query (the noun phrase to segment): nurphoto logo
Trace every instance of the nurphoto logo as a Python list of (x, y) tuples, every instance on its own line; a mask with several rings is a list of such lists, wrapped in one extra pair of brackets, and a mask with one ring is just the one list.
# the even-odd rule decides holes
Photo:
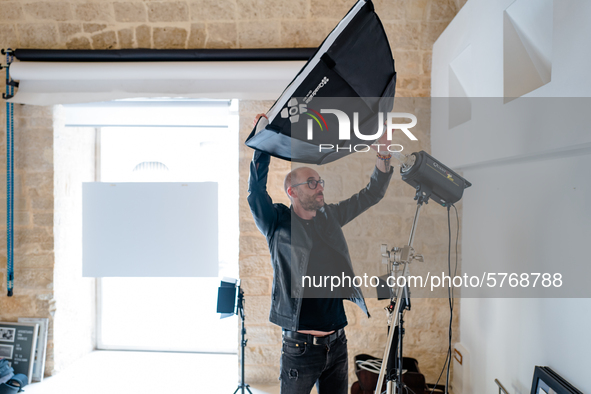
[[(314, 110), (308, 105), (320, 89), (330, 80), (325, 76), (313, 91), (312, 89), (304, 98), (291, 97), (280, 113), (281, 118), (289, 120), (291, 124), (299, 123), (302, 117), (307, 119), (305, 134), (308, 141), (314, 140), (314, 133), (325, 133), (329, 131), (329, 123), (331, 126), (332, 136), (335, 132), (335, 119), (330, 117), (327, 123), (327, 116), (336, 116), (338, 127), (338, 142), (351, 140), (351, 129), (357, 140), (366, 141), (377, 141), (383, 134), (386, 126), (387, 139), (392, 142), (394, 130), (401, 130), (412, 142), (419, 139), (409, 130), (417, 125), (417, 118), (413, 113), (399, 112), (379, 112), (371, 116), (377, 115), (377, 124), (374, 128), (363, 120), (360, 128), (360, 117), (359, 112), (354, 112), (354, 107), (351, 103), (357, 105), (357, 101), (344, 101), (349, 107), (348, 112), (341, 109), (327, 108)], [(370, 146), (376, 146), (381, 150), (387, 150), (391, 152), (402, 152), (403, 146), (399, 144), (347, 144), (318, 143), (319, 152), (333, 150), (355, 152), (366, 152), (370, 150)], [(317, 103), (319, 107), (329, 106), (327, 102), (323, 101), (324, 105)], [(334, 100), (330, 102), (335, 104)]]

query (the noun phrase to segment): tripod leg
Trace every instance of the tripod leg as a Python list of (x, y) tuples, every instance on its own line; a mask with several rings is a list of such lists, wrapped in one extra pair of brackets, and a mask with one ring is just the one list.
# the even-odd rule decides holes
[[(403, 297), (404, 287), (398, 287), (396, 291), (396, 301), (394, 309), (390, 313), (395, 315), (393, 315), (391, 323), (383, 359), (377, 384), (377, 385), (375, 390), (377, 394), (381, 388), (384, 381), (385, 376), (394, 336), (395, 329), (398, 325), (399, 313)], [(407, 277), (408, 271), (408, 263), (404, 263), (403, 275)]]
[(391, 313), (394, 313), (393, 320), (391, 323), (383, 359), (377, 384), (375, 391), (379, 393), (383, 384), (385, 376), (390, 352), (394, 335), (395, 329), (397, 325), (398, 315), (398, 311), (400, 307), (401, 299), (401, 288), (397, 288), (397, 297), (395, 307)]
[(394, 394), (394, 386), (393, 381), (388, 381), (387, 384), (387, 389), (386, 393), (389, 394)]

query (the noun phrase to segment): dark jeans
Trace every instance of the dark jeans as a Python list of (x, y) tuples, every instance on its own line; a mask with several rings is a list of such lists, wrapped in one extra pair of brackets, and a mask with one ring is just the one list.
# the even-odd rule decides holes
[(281, 394), (309, 394), (315, 384), (319, 394), (348, 394), (348, 363), (347, 340), (344, 333), (328, 344), (316, 345), (284, 336), (282, 349), (280, 379), (281, 383)]

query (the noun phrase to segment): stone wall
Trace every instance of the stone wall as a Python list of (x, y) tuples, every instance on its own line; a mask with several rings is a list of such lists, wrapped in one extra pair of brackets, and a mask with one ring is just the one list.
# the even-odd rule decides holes
[[(14, 254), (15, 270), (14, 297), (6, 297), (6, 183), (4, 175), (0, 183), (0, 321), (17, 321), (18, 317), (37, 317), (50, 318), (48, 348), (46, 367), (47, 374), (53, 370), (54, 354), (53, 332), (54, 328), (52, 316), (55, 309), (54, 298), (54, 235), (53, 230), (54, 214), (53, 116), (51, 107), (43, 107), (15, 105), (15, 145), (14, 230)], [(3, 127), (0, 138), (0, 172), (6, 175), (6, 135)], [(6, 125), (4, 106), (0, 119)]]
[[(180, 48), (237, 48), (316, 47), (353, 4), (353, 0), (296, 0), (292, 1), (254, 0), (151, 1), (146, 0), (96, 1), (0, 0), (0, 47), (57, 49)], [(16, 229), (17, 295), (10, 299), (0, 295), (0, 320), (15, 320), (19, 315), (50, 316), (61, 303), (55, 303), (54, 282), (55, 266), (53, 219), (54, 211), (54, 182), (52, 109), (17, 105), (16, 171)], [(431, 48), (435, 40), (466, 0), (375, 0), (375, 6), (391, 42), (398, 72), (397, 96), (402, 97), (428, 97), (430, 93)], [(268, 253), (263, 239), (259, 236), (245, 204), (247, 170), (251, 152), (242, 146), (240, 160), (240, 207), (241, 253), (240, 268), (249, 295), (247, 307), (249, 331), (248, 381), (276, 381), (279, 355), (279, 331), (267, 323), (271, 277)], [(408, 328), (414, 324), (420, 327), (414, 339), (409, 332), (407, 350), (414, 346), (424, 352), (434, 351), (437, 355), (420, 363), (428, 373), (428, 380), (433, 381), (435, 366), (440, 364), (442, 349), (434, 345), (441, 336), (434, 327), (446, 327), (445, 302), (436, 300), (417, 300), (417, 317), (408, 317)], [(351, 339), (351, 355), (362, 349), (376, 353), (385, 328), (378, 318), (383, 303), (369, 301), (375, 320), (371, 320), (371, 331), (355, 309), (349, 308)], [(369, 160), (344, 159), (338, 166), (353, 166), (358, 172), (343, 186), (342, 169), (327, 167), (321, 171), (342, 195), (357, 190), (364, 185), (372, 166)], [(368, 242), (372, 235), (360, 233), (352, 226), (346, 230), (354, 251), (361, 254), (362, 265), (375, 262), (375, 251)], [(241, 102), (241, 142), (244, 140), (254, 114), (268, 110), (271, 102)], [(405, 229), (412, 214), (412, 208), (396, 191), (405, 189), (393, 182), (387, 198), (399, 197), (395, 222)], [(425, 227), (430, 231), (441, 227), (441, 213), (430, 206), (425, 211)], [(279, 185), (290, 165), (274, 160), (270, 175), (270, 184)], [(275, 201), (288, 202), (281, 189), (271, 189)], [(53, 343), (50, 338), (47, 372), (53, 369)], [(380, 217), (380, 208), (376, 207), (363, 220), (370, 221)], [(1, 290), (5, 291), (5, 268), (0, 268)], [(5, 166), (5, 148), (1, 145), (0, 170)], [(0, 241), (0, 252), (5, 260), (4, 232)], [(440, 256), (443, 252), (440, 246), (431, 245), (432, 250)], [(428, 148), (428, 128), (425, 129), (424, 147)], [(405, 236), (391, 239), (401, 245)], [(4, 109), (2, 105), (0, 119), (4, 122)], [(84, 292), (91, 290), (83, 286), (77, 290)], [(358, 229), (368, 229), (365, 222)], [(5, 203), (0, 209), (5, 213)]]
[[(6, 298), (6, 181), (1, 182), (1, 203), (2, 221), (0, 247), (0, 321), (15, 321), (20, 317), (46, 317), (50, 319), (45, 375), (50, 375), (56, 370), (60, 370), (94, 348), (94, 280), (81, 278), (81, 206), (81, 181), (92, 181), (94, 177), (94, 137), (93, 130), (65, 129), (58, 109), (55, 116), (53, 107), (15, 105), (15, 131), (14, 250), (15, 275), (14, 296)], [(6, 161), (5, 131), (3, 128), (0, 162), (0, 169), (5, 175)]]
[[(96, 1), (74, 0), (68, 1), (40, 0), (21, 0), (0, 2), (0, 47), (59, 49), (180, 48), (261, 48), (284, 47), (316, 47), (355, 2), (351, 0), (296, 0), (292, 1), (252, 0), (151, 1), (147, 0)], [(383, 23), (391, 42), (400, 75), (398, 87), (402, 96), (429, 95), (432, 44), (466, 0), (375, 0), (375, 8)]]

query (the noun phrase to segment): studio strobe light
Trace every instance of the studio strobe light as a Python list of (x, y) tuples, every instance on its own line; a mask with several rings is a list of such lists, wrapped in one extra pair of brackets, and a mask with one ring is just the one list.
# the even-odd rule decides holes
[(402, 163), (401, 176), (403, 181), (415, 188), (416, 192), (415, 198), (420, 203), (427, 203), (429, 198), (441, 205), (445, 207), (450, 206), (461, 199), (465, 188), (471, 186), (471, 183), (424, 151), (420, 151), (407, 156), (397, 152), (394, 156)]

